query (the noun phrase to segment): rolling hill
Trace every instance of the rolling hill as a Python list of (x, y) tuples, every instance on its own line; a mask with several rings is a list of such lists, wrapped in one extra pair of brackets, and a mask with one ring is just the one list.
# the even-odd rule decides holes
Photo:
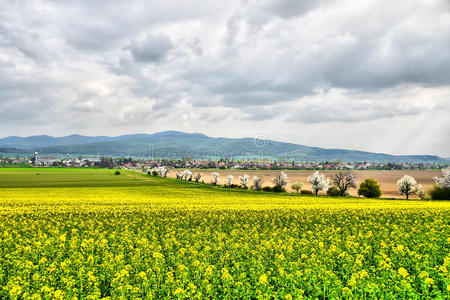
[(37, 150), (40, 154), (104, 155), (117, 156), (127, 156), (161, 158), (180, 158), (184, 156), (189, 156), (196, 159), (218, 158), (222, 157), (233, 158), (284, 158), (289, 160), (306, 161), (333, 161), (337, 160), (350, 161), (404, 162), (430, 162), (441, 163), (447, 161), (437, 156), (425, 155), (392, 155), (351, 150), (333, 149), (328, 149), (274, 141), (270, 140), (263, 141), (250, 138), (215, 138), (197, 133), (187, 133), (175, 131), (167, 131), (153, 134), (136, 134), (113, 137), (101, 136), (94, 137), (78, 135), (73, 135), (62, 137), (54, 137), (45, 135), (26, 137), (19, 137), (13, 136), (0, 139), (0, 152), (6, 153), (11, 150), (15, 151), (10, 153), (32, 153)]

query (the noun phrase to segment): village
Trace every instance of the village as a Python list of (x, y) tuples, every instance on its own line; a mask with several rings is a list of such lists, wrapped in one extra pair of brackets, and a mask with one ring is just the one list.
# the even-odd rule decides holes
[(30, 157), (4, 157), (0, 156), (0, 165), (27, 165), (31, 167), (63, 167), (86, 168), (145, 169), (161, 166), (170, 168), (207, 169), (253, 170), (421, 170), (440, 169), (449, 165), (448, 164), (426, 163), (414, 163), (370, 162), (366, 161), (362, 162), (326, 161), (322, 162), (306, 161), (287, 161), (283, 159), (275, 160), (264, 159), (260, 160), (232, 160), (228, 159), (208, 160), (193, 160), (187, 156), (180, 159), (152, 159), (116, 157), (103, 156), (97, 157), (68, 156), (64, 158), (49, 156), (39, 156), (36, 152), (35, 155)]

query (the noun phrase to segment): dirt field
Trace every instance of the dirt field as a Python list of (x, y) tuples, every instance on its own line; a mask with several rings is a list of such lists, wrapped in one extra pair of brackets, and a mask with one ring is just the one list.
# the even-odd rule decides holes
[[(434, 183), (433, 176), (441, 176), (441, 171), (405, 170), (389, 170), (371, 171), (353, 171), (357, 177), (358, 181), (360, 182), (367, 178), (375, 179), (380, 185), (382, 192), (382, 197), (397, 198), (403, 198), (404, 196), (400, 195), (397, 188), (397, 180), (401, 178), (404, 175), (409, 175), (415, 178), (417, 182), (423, 185), (426, 191), (432, 187)], [(263, 186), (273, 186), (271, 179), (274, 176), (280, 173), (279, 171), (249, 171), (217, 170), (220, 175), (219, 180), (219, 184), (224, 184), (228, 175), (230, 174), (234, 176), (233, 181), (234, 185), (239, 183), (238, 176), (242, 176), (246, 174), (251, 176), (256, 175), (261, 177), (263, 181)], [(297, 181), (303, 183), (303, 189), (311, 190), (311, 185), (307, 181), (307, 177), (311, 175), (314, 171), (285, 171), (287, 174), (290, 181), (288, 185), (288, 191), (291, 191), (290, 186), (293, 182)], [(211, 182), (211, 170), (194, 170), (193, 173), (202, 173), (204, 182), (207, 183)], [(176, 173), (181, 170), (173, 170), (167, 175), (171, 177), (176, 177)], [(357, 189), (351, 189), (349, 194), (356, 196), (357, 194)], [(330, 176), (336, 171), (320, 171)], [(252, 182), (252, 178), (250, 178), (250, 183)]]

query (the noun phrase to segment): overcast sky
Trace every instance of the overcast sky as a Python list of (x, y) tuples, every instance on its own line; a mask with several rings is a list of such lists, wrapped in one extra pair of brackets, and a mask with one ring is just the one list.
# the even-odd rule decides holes
[(0, 136), (46, 134), (60, 136), (77, 133), (87, 135), (114, 135), (134, 133), (152, 133), (167, 130), (199, 132), (216, 137), (261, 137), (319, 147), (354, 149), (395, 154), (434, 154), (450, 157), (450, 0), (361, 1), (347, 0), (259, 0), (237, 1), (228, 0), (102, 1), (97, 0), (69, 1), (0, 0)]

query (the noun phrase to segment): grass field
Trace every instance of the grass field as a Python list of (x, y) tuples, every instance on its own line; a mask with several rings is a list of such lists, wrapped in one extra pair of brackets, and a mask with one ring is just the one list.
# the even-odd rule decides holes
[(72, 298), (95, 299), (104, 297), (129, 299), (134, 298), (310, 298), (314, 299), (351, 298), (406, 298), (411, 299), (436, 298), (447, 299), (450, 294), (450, 203), (445, 201), (435, 202), (302, 196), (237, 190), (153, 177), (125, 171), (116, 177), (113, 170), (29, 169), (0, 169), (0, 298)]

